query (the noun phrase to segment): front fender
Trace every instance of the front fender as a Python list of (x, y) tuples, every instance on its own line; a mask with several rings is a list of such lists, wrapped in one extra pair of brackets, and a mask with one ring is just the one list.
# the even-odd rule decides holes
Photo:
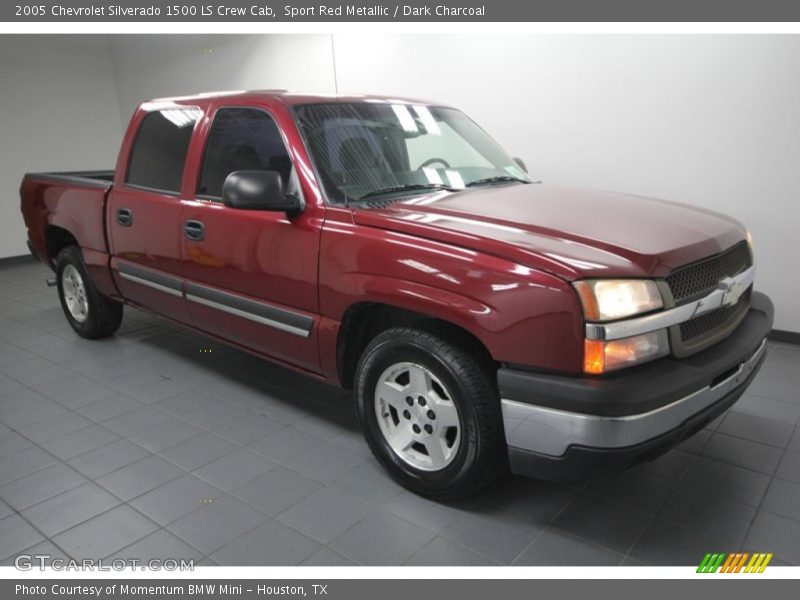
[[(582, 357), (582, 318), (577, 296), (567, 282), (552, 275), (490, 255), (408, 235), (364, 226), (337, 223), (336, 227), (323, 230), (320, 257), (320, 310), (330, 329), (335, 329), (350, 306), (364, 302), (375, 302), (431, 316), (462, 328), (481, 341), (496, 361), (564, 371), (580, 372)], [(320, 348), (324, 357), (330, 348)]]

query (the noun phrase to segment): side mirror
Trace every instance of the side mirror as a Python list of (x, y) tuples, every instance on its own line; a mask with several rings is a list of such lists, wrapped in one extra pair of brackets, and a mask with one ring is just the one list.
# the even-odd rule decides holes
[(513, 157), (514, 162), (526, 173), (528, 173), (528, 171), (525, 163), (521, 158), (517, 157)]
[(247, 210), (262, 210), (284, 212), (291, 216), (299, 214), (304, 209), (302, 201), (298, 196), (285, 194), (281, 177), (276, 171), (251, 170), (233, 171), (228, 175), (223, 185), (222, 194), (223, 203), (228, 207)]

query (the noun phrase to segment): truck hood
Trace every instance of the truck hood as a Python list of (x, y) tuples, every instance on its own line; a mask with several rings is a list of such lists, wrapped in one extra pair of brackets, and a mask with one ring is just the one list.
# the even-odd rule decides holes
[(526, 266), (542, 269), (569, 280), (587, 277), (663, 277), (675, 268), (723, 251), (746, 237), (746, 229), (737, 221), (719, 213), (686, 205), (637, 196), (540, 184), (485, 187), (455, 192), (438, 192), (395, 202), (383, 208), (359, 208), (354, 211), (355, 223), (386, 229), (443, 242), (498, 256)]

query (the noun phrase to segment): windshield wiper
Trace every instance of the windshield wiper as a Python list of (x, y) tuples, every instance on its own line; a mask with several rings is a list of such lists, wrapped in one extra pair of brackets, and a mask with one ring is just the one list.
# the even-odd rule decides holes
[(357, 198), (357, 201), (365, 200), (371, 198), (382, 195), (397, 192), (421, 190), (442, 190), (453, 191), (456, 189), (440, 184), (406, 184), (404, 185), (399, 185), (382, 188), (368, 192)]
[(483, 178), (472, 181), (465, 186), (470, 187), (478, 185), (505, 182), (509, 182), (530, 183), (529, 181), (515, 177), (507, 175), (499, 175), (495, 176)]

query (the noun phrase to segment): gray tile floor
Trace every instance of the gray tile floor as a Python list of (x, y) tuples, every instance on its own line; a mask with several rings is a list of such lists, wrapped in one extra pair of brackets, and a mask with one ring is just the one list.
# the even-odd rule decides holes
[(604, 477), (579, 485), (556, 485), (509, 476), (489, 492), (460, 505), (441, 505), (404, 492), (377, 468), (359, 434), (349, 395), (128, 308), (120, 334), (102, 341), (84, 341), (73, 334), (63, 317), (54, 290), (43, 285), (50, 272), (34, 263), (0, 266), (0, 562), (7, 565), (21, 551), (49, 553), (55, 557), (195, 558), (199, 564), (252, 565), (304, 564), (535, 565), (697, 564), (705, 552), (748, 549), (775, 553), (775, 563), (800, 565), (800, 347), (772, 344), (762, 373), (730, 413), (662, 458), (615, 477)]

